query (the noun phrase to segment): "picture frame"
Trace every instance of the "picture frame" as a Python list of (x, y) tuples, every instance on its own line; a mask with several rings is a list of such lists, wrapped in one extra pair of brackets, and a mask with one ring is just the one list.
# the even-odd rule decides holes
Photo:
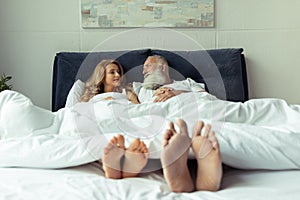
[(121, 28), (156, 27), (173, 28), (171, 27), (180, 28), (207, 28), (214, 27), (214, 0), (81, 0), (81, 10), (82, 28)]

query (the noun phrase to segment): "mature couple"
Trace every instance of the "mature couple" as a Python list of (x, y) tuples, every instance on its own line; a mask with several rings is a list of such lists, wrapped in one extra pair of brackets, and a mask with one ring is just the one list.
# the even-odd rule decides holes
[[(211, 129), (210, 125), (206, 125), (201, 121), (195, 124), (193, 131), (192, 138), (189, 137), (187, 126), (184, 120), (178, 119), (176, 123), (179, 128), (179, 133), (175, 130), (173, 121), (171, 122), (162, 139), (162, 149), (161, 160), (164, 176), (171, 190), (175, 192), (191, 192), (195, 190), (202, 190), (217, 191), (220, 187), (222, 176), (222, 163), (217, 139), (214, 133)], [(184, 92), (205, 92), (203, 84), (197, 83), (190, 79), (182, 81), (174, 81), (170, 78), (168, 64), (165, 58), (157, 55), (147, 57), (143, 67), (144, 83), (133, 82), (132, 87), (124, 87), (126, 92), (127, 98), (134, 103), (141, 103), (149, 101), (158, 102), (163, 102), (174, 96), (178, 95)], [(140, 173), (147, 163), (148, 159), (148, 150), (144, 142), (137, 138), (126, 148), (124, 142), (124, 137), (120, 134), (113, 137), (103, 150), (102, 161), (106, 177), (116, 179), (131, 177), (135, 177)], [(116, 60), (102, 60), (96, 67), (92, 75), (86, 83), (84, 92), (81, 97), (81, 101), (88, 101), (94, 96), (101, 93), (110, 92), (122, 92), (123, 68)], [(194, 184), (187, 165), (188, 153), (191, 147), (193, 151), (198, 165), (196, 183)]]

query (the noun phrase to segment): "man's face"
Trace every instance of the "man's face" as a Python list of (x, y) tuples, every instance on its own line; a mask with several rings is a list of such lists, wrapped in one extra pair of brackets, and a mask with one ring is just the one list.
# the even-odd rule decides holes
[(150, 57), (145, 61), (143, 71), (144, 78), (143, 87), (147, 89), (154, 89), (166, 83), (167, 81), (166, 77), (163, 72), (161, 66), (159, 66), (155, 59)]
[(144, 63), (143, 69), (143, 73), (144, 77), (145, 78), (152, 73), (157, 69), (157, 63), (155, 58), (148, 58)]

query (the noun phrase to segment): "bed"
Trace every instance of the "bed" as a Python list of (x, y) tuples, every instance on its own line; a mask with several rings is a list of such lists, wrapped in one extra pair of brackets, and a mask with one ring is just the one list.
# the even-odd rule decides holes
[[(229, 156), (224, 153), (224, 157), (227, 162), (224, 166), (224, 175), (220, 192), (199, 191), (190, 193), (173, 193), (169, 190), (159, 167), (159, 160), (154, 159), (145, 167), (149, 169), (153, 166), (158, 166), (156, 170), (146, 171), (141, 177), (118, 180), (106, 179), (100, 163), (96, 162), (84, 162), (72, 161), (72, 157), (65, 156), (65, 161), (58, 156), (62, 163), (69, 162), (73, 164), (69, 168), (63, 164), (54, 166), (46, 162), (42, 164), (37, 162), (46, 160), (42, 154), (30, 152), (31, 157), (24, 152), (17, 156), (18, 149), (14, 151), (13, 147), (20, 146), (19, 142), (6, 147), (2, 142), (2, 148), (11, 149), (4, 154), (0, 150), (0, 167), (0, 175), (1, 179), (0, 186), (0, 199), (113, 199), (223, 199), (273, 199), (284, 200), (300, 198), (299, 182), (300, 178), (299, 163), (291, 159), (289, 164), (281, 164), (279, 159), (266, 159), (269, 165), (274, 167), (265, 168), (257, 165), (242, 167), (243, 160), (239, 160)], [(141, 73), (143, 63), (148, 55), (159, 54), (166, 57), (171, 67), (171, 78), (182, 79), (189, 77), (199, 82), (205, 83), (207, 90), (218, 98), (234, 102), (244, 102), (248, 100), (248, 90), (246, 64), (243, 49), (238, 49), (214, 49), (206, 51), (170, 51), (158, 49), (142, 49), (127, 51), (99, 52), (59, 52), (55, 57), (53, 72), (52, 103), (52, 112), (59, 112), (64, 108), (69, 94), (75, 82), (79, 79), (84, 81), (88, 78), (97, 62), (102, 59), (107, 58), (117, 59), (125, 69), (127, 82), (143, 80), (136, 74)], [(41, 150), (48, 151), (55, 148), (56, 143), (47, 143), (47, 147)], [(38, 139), (31, 143), (38, 147), (42, 144)], [(193, 168), (193, 160), (190, 160), (190, 167)], [(291, 137), (293, 141), (299, 145), (298, 141)], [(298, 152), (292, 152), (296, 158)], [(32, 155), (39, 159), (31, 159)], [(17, 163), (17, 159), (24, 159)], [(55, 156), (61, 152), (57, 151)], [(232, 135), (233, 138), (239, 135)], [(293, 147), (294, 151), (298, 146)]]

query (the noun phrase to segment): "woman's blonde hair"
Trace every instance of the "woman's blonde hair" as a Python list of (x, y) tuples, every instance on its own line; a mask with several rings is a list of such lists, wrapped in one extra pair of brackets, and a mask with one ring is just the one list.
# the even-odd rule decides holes
[[(121, 79), (120, 83), (120, 87), (122, 86), (124, 81), (123, 78), (123, 69), (121, 65), (118, 61), (114, 60), (102, 60), (102, 61), (98, 63), (89, 79), (86, 81), (84, 91), (80, 99), (82, 102), (86, 102), (96, 95), (104, 92), (104, 86), (103, 81), (104, 83), (105, 77), (106, 67), (111, 64), (114, 64), (119, 68), (120, 72)], [(115, 88), (115, 90), (121, 89), (119, 88)]]

